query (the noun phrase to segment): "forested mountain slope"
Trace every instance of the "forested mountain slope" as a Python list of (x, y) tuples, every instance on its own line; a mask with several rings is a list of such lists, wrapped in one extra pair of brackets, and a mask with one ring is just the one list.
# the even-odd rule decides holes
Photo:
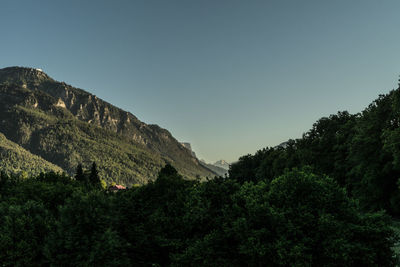
[(107, 180), (126, 184), (143, 183), (155, 178), (160, 168), (167, 162), (173, 164), (186, 178), (205, 177), (213, 177), (215, 173), (201, 165), (168, 131), (156, 125), (149, 125), (142, 122), (133, 115), (114, 106), (85, 91), (54, 80), (42, 71), (37, 69), (16, 67), (0, 69), (0, 131), (10, 140), (48, 161), (61, 167), (67, 172), (72, 174), (79, 162), (87, 165), (96, 160), (101, 176)]
[(51, 171), (58, 172), (64, 172), (61, 168), (37, 156), (32, 154), (17, 144), (14, 143), (7, 139), (4, 135), (0, 133), (0, 170), (9, 170), (11, 173), (20, 174), (24, 177), (28, 175), (37, 175), (41, 172), (47, 172)]

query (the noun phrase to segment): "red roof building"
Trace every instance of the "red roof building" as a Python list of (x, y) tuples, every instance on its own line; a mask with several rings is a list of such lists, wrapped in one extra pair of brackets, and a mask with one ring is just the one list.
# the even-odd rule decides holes
[(125, 186), (119, 185), (112, 185), (114, 186), (109, 186), (108, 190), (114, 192), (121, 190), (125, 190), (126, 188)]

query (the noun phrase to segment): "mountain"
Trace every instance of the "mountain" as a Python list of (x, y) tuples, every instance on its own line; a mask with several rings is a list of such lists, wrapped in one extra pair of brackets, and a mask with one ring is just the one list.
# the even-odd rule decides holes
[[(211, 170), (220, 176), (225, 177), (223, 176), (228, 175), (228, 169), (226, 169), (222, 167), (215, 164), (205, 162), (205, 161), (201, 159), (200, 162), (204, 166), (209, 169)], [(217, 162), (219, 162), (218, 160)], [(225, 162), (224, 160), (223, 162)]]
[(69, 174), (73, 174), (79, 162), (87, 166), (94, 160), (99, 167), (100, 174), (105, 180), (129, 185), (135, 183), (144, 183), (154, 179), (162, 166), (169, 163), (176, 167), (186, 178), (204, 177), (212, 177), (216, 174), (204, 166), (180, 143), (166, 130), (156, 125), (147, 124), (141, 121), (132, 114), (117, 107), (81, 89), (76, 88), (63, 82), (56, 81), (39, 69), (16, 67), (0, 69), (0, 131), (6, 138), (22, 147), (26, 150), (60, 167)]
[(224, 160), (218, 160), (220, 161), (216, 161), (213, 165), (224, 169), (226, 170), (230, 170), (229, 169), (230, 164)]
[(201, 164), (207, 168), (211, 170), (217, 174), (219, 175), (217, 176), (221, 176), (223, 177), (228, 174), (228, 170), (225, 169), (218, 166), (212, 165), (214, 164), (207, 163), (203, 161), (201, 161)]
[[(201, 165), (202, 165), (206, 168), (211, 170), (216, 174), (219, 176), (224, 176), (228, 174), (228, 169), (223, 168), (214, 164), (206, 163), (204, 160), (200, 159), (199, 161)], [(190, 152), (193, 157), (197, 158), (196, 154), (192, 149), (191, 144), (188, 142), (181, 142), (182, 145)], [(225, 162), (224, 160), (223, 162)]]

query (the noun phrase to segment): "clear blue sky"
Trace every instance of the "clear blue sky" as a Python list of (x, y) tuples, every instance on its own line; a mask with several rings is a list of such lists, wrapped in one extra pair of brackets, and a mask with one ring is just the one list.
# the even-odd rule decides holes
[(188, 1), (161, 0), (121, 1), (30, 1), (0, 1), (0, 68), (8, 66), (24, 66), (41, 68), (53, 78), (87, 90), (113, 104), (131, 112), (144, 122), (156, 124), (168, 129), (178, 140), (190, 142), (199, 157), (211, 162), (222, 158), (232, 162), (240, 156), (268, 146), (274, 146), (290, 138), (298, 138), (319, 118), (345, 109), (353, 113), (360, 111), (379, 95), (397, 87), (397, 78), (400, 71), (400, 1), (353, 0), (323, 1), (291, 0), (262, 1), (208, 0)]

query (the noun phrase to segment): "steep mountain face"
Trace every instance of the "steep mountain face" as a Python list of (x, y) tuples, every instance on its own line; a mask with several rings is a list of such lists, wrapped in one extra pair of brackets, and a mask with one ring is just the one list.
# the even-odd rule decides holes
[(132, 114), (116, 107), (83, 90), (71, 86), (63, 82), (57, 82), (42, 71), (37, 69), (16, 67), (0, 69), (0, 131), (9, 139), (42, 158), (59, 166), (69, 173), (73, 173), (79, 162), (88, 164), (95, 160), (99, 165), (101, 174), (107, 179), (126, 184), (139, 183), (145, 183), (154, 178), (159, 169), (167, 162), (173, 164), (181, 173), (189, 178), (200, 177), (214, 177), (214, 173), (200, 164), (198, 160), (166, 130), (156, 125), (149, 125), (140, 121)]
[(181, 142), (182, 145), (187, 149), (188, 149), (193, 157), (197, 158), (196, 154), (192, 149), (191, 144), (187, 142)]

